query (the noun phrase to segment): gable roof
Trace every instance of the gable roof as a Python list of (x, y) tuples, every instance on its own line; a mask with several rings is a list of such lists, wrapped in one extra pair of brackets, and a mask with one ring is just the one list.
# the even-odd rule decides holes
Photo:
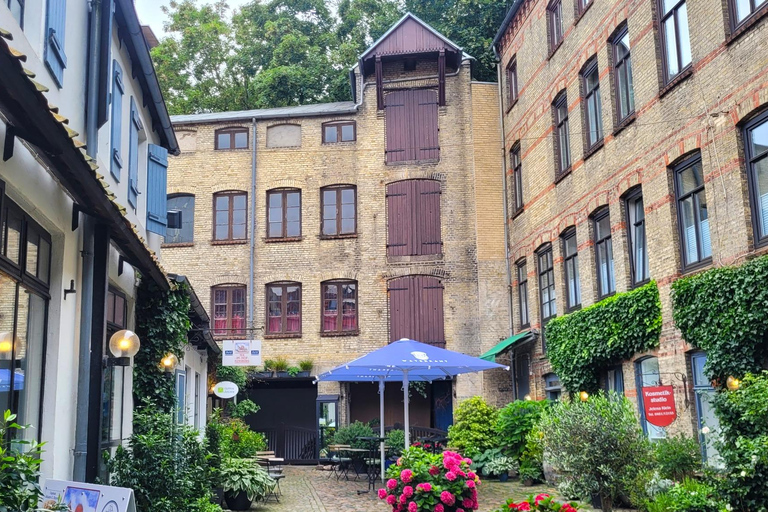
[[(411, 12), (407, 12), (404, 16), (367, 49), (360, 57), (361, 62), (375, 53), (394, 54), (411, 53), (429, 51), (436, 51), (443, 48), (463, 54), (462, 48), (443, 35)], [(398, 38), (397, 32), (409, 28), (414, 31), (411, 38)], [(473, 58), (465, 54), (465, 58)], [(374, 52), (379, 48), (381, 52)]]

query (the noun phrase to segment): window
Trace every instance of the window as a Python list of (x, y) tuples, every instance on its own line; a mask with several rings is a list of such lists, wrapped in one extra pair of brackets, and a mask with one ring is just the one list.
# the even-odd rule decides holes
[(646, 235), (643, 198), (641, 189), (639, 187), (627, 194), (624, 200), (626, 211), (626, 217), (628, 221), (628, 235), (631, 281), (633, 286), (646, 282), (650, 278), (649, 273), (648, 253)]
[(215, 131), (215, 150), (240, 149), (248, 149), (248, 128), (226, 128)]
[(556, 315), (556, 299), (552, 251), (552, 245), (548, 244), (537, 252), (541, 315), (542, 326), (548, 320)]
[(613, 68), (616, 103), (616, 112), (617, 124), (621, 123), (634, 113), (634, 95), (629, 35), (627, 26), (625, 24), (614, 37), (611, 42), (612, 50)]
[(587, 8), (591, 5), (592, 0), (577, 0), (577, 15), (579, 16), (585, 12)]
[(624, 392), (624, 386), (623, 371), (621, 365), (619, 365), (607, 370), (605, 377), (605, 384), (604, 388), (606, 392), (613, 392), (623, 396)]
[(513, 57), (509, 63), (507, 67), (507, 71), (506, 73), (507, 77), (508, 95), (508, 107), (511, 107), (517, 101), (518, 97), (518, 82), (516, 61), (516, 57)]
[(545, 386), (544, 388), (545, 390), (547, 400), (554, 401), (560, 400), (561, 396), (561, 385), (559, 377), (555, 373), (550, 373), (544, 376)]
[(181, 228), (178, 229), (170, 228), (166, 230), (165, 244), (180, 243), (192, 243), (194, 240), (194, 216), (195, 196), (190, 194), (174, 194), (167, 197), (167, 205), (168, 211), (176, 211), (181, 212)]
[(125, 295), (120, 291), (110, 288), (107, 294), (107, 319), (108, 331), (116, 332), (119, 330), (126, 328), (127, 306)]
[(285, 283), (271, 283), (266, 286), (267, 298), (267, 335), (299, 335), (301, 332), (301, 284), (292, 282)]
[(608, 206), (593, 214), (593, 226), (595, 251), (598, 294), (598, 298), (602, 298), (615, 292), (615, 278), (610, 219)]
[(646, 420), (643, 403), (643, 397), (642, 388), (660, 386), (661, 382), (659, 367), (658, 358), (654, 357), (648, 357), (636, 363), (637, 386), (638, 390), (639, 409), (641, 416), (641, 422), (645, 433), (650, 439), (655, 440), (666, 438), (666, 432), (664, 428), (653, 425)]
[(181, 425), (185, 423), (187, 383), (186, 382), (186, 372), (177, 369), (176, 374), (176, 383), (175, 387), (176, 395), (176, 412), (175, 416), (176, 423)]
[(554, 140), (556, 164), (556, 177), (560, 177), (570, 170), (571, 163), (569, 133), (568, 112), (567, 96), (565, 91), (562, 91), (556, 98), (553, 104), (554, 120), (554, 132), (555, 136)]
[(323, 310), (322, 327), (322, 333), (355, 333), (358, 329), (357, 300), (357, 283), (353, 281), (330, 281), (322, 284), (322, 306)]
[(442, 254), (442, 248), (440, 206), (441, 185), (439, 181), (431, 180), (406, 180), (389, 184), (386, 189), (388, 230), (387, 251), (387, 256), (414, 256), (437, 255)]
[(766, 0), (729, 0), (729, 7), (732, 31), (742, 25), (747, 19), (760, 10), (766, 7)]
[(549, 44), (550, 53), (554, 52), (562, 41), (564, 36), (563, 23), (562, 0), (553, 0), (549, 5), (547, 9)]
[(341, 122), (323, 123), (323, 143), (352, 142), (356, 140), (356, 123), (353, 121), (345, 121)]
[(123, 166), (122, 151), (122, 116), (124, 88), (122, 69), (115, 59), (113, 62), (113, 78), (111, 98), (111, 134), (110, 138), (111, 142), (111, 154), (110, 171), (115, 180), (119, 182), (121, 178), (121, 170)]
[(521, 147), (519, 142), (514, 145), (510, 153), (513, 177), (514, 195), (514, 204), (513, 202), (514, 209), (513, 214), (519, 211), (524, 207), (522, 184), (522, 170)]
[(245, 240), (247, 236), (247, 196), (245, 192), (233, 191), (228, 192), (221, 192), (214, 194), (214, 241), (224, 241)]
[(429, 276), (411, 275), (390, 280), (388, 284), (390, 325), (390, 341), (395, 341), (403, 338), (407, 338), (444, 348), (445, 344), (443, 298), (443, 284), (438, 278)]
[[(720, 424), (712, 402), (715, 396), (715, 391), (710, 381), (706, 376), (704, 369), (707, 359), (706, 353), (696, 351), (690, 358), (698, 426), (703, 458), (710, 465), (717, 467), (722, 466), (722, 460), (717, 449), (717, 444), (720, 440)], [(705, 426), (710, 430), (708, 434), (702, 432)]]
[(691, 64), (691, 52), (687, 14), (686, 0), (660, 0), (659, 10), (661, 14), (660, 19), (660, 32), (662, 51), (662, 60), (664, 75), (664, 84), (668, 83)]
[(525, 400), (527, 395), (530, 399), (530, 354), (522, 354), (514, 353), (514, 374), (515, 396), (515, 400)]
[(352, 186), (334, 186), (321, 189), (321, 199), (322, 219), (321, 234), (324, 236), (351, 235), (356, 233), (356, 187)]
[(752, 218), (757, 245), (763, 245), (768, 243), (768, 111), (747, 124), (744, 133), (746, 164), (751, 193)]
[(32, 424), (35, 428), (20, 433), (27, 441), (36, 438), (41, 429), (41, 403), (43, 368), (43, 356), (46, 344), (49, 270), (51, 258), (51, 237), (18, 207), (3, 195), (4, 186), (0, 181), (0, 196), (4, 221), (2, 232), (2, 255), (0, 259), (0, 348), (0, 411), (11, 410), (21, 424)]
[(598, 62), (595, 57), (591, 62), (587, 64), (582, 72), (583, 105), (586, 133), (586, 141), (587, 149), (591, 149), (603, 140), (602, 113), (599, 84), (599, 75)]
[(267, 238), (279, 239), (280, 238), (296, 238), (301, 236), (301, 192), (297, 189), (281, 189), (267, 192), (268, 213)]
[(45, 17), (45, 36), (44, 41), (45, 47), (45, 62), (55, 81), (59, 87), (63, 87), (63, 75), (67, 62), (67, 58), (65, 54), (65, 42), (66, 16), (67, 0), (47, 0), (47, 13)]
[(527, 327), (529, 327), (530, 323), (528, 301), (528, 290), (527, 267), (526, 260), (524, 259), (516, 263), (518, 286), (518, 298), (521, 329)]
[(575, 309), (581, 305), (580, 289), (576, 229), (571, 227), (563, 233), (562, 237), (566, 286), (566, 305), (568, 310)]
[(221, 285), (212, 288), (213, 302), (213, 319), (214, 325), (213, 334), (216, 336), (235, 335), (244, 335), (246, 324), (246, 287), (241, 285)]
[(677, 200), (677, 209), (679, 232), (683, 264), (683, 271), (694, 265), (705, 262), (711, 259), (711, 245), (707, 204), (700, 156), (697, 155), (682, 162), (674, 167), (675, 185)]
[(25, 0), (7, 0), (7, 5), (10, 10), (13, 17), (17, 22), (22, 29), (24, 25), (24, 14)]
[(386, 123), (386, 163), (392, 163), (414, 161), (439, 160), (438, 123), (438, 96), (436, 91), (425, 89), (411, 89), (389, 92), (385, 97)]

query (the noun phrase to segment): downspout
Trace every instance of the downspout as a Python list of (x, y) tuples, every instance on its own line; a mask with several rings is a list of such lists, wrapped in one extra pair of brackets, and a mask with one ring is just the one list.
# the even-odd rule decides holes
[(256, 122), (256, 118), (252, 117), (252, 134), (251, 138), (252, 142), (251, 191), (251, 223), (250, 256), (249, 279), (248, 287), (249, 293), (249, 321), (251, 329), (251, 335), (254, 337), (256, 321), (255, 323), (254, 290), (255, 266), (256, 261), (255, 246), (256, 235), (257, 231), (256, 226), (256, 174), (257, 166), (256, 159), (257, 155)]
[[(82, 248), (82, 267), (80, 289), (80, 313), (78, 363), (78, 373), (73, 480), (81, 482), (86, 482), (88, 438), (90, 379), (90, 350), (93, 304), (94, 244), (94, 221), (84, 213), (81, 217), (80, 243)], [(99, 77), (98, 68), (100, 49), (101, 0), (90, 0), (90, 9), (89, 32), (90, 46), (88, 61), (86, 108), (86, 152), (91, 158), (96, 158), (98, 145), (98, 83)]]

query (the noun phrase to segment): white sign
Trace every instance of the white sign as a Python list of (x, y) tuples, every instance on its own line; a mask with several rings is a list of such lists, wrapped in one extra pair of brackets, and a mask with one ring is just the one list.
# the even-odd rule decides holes
[(136, 512), (133, 489), (82, 483), (78, 482), (55, 480), (46, 480), (44, 490), (40, 503), (42, 510), (49, 510), (60, 501), (67, 505), (72, 512)]
[(262, 364), (261, 350), (262, 340), (225, 340), (223, 343), (223, 349), (222, 362), (223, 366), (256, 366)]
[(223, 381), (218, 383), (214, 387), (214, 394), (219, 397), (226, 399), (235, 397), (238, 394), (239, 390), (238, 386), (234, 383), (229, 381)]

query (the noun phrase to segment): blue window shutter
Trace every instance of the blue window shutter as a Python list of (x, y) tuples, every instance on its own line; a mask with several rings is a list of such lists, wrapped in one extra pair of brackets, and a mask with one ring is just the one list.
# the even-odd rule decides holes
[(113, 75), (111, 99), (111, 147), (110, 170), (114, 178), (119, 182), (121, 178), (121, 170), (123, 166), (121, 151), (122, 110), (124, 90), (122, 69), (116, 60), (113, 63)]
[(67, 64), (65, 52), (66, 1), (67, 0), (48, 0), (47, 5), (45, 40), (45, 62), (59, 87), (63, 86), (63, 74)]
[(142, 124), (138, 114), (138, 110), (134, 98), (131, 96), (130, 107), (129, 130), (129, 163), (128, 161), (129, 171), (128, 202), (135, 210), (137, 206), (137, 198), (139, 193), (138, 176), (138, 140), (139, 132), (142, 128)]
[(147, 176), (147, 230), (164, 236), (166, 235), (167, 217), (167, 157), (168, 153), (166, 149), (157, 145), (149, 144), (148, 153)]

